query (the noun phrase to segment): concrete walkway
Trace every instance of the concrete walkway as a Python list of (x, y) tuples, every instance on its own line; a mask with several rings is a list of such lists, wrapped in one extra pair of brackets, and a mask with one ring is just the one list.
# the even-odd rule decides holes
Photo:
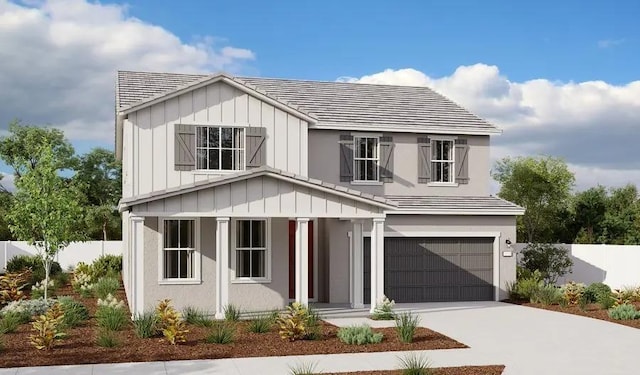
[[(448, 366), (506, 364), (504, 375), (579, 375), (598, 374), (617, 375), (637, 373), (637, 346), (640, 342), (640, 330), (597, 320), (508, 304), (488, 302), (484, 303), (458, 303), (397, 305), (395, 309), (400, 311), (409, 309), (420, 314), (423, 325), (471, 346), (467, 349), (422, 351), (436, 367)], [(224, 374), (243, 375), (247, 374), (279, 375), (289, 373), (289, 367), (304, 363), (316, 363), (317, 369), (326, 372), (385, 369), (395, 369), (398, 363), (398, 359), (409, 352), (347, 354), (185, 361), (26, 368), (0, 370), (0, 374), (74, 375), (113, 374)], [(333, 313), (329, 321), (340, 326), (360, 323), (365, 321), (376, 326), (392, 325), (392, 322), (374, 322), (358, 316), (341, 317)]]

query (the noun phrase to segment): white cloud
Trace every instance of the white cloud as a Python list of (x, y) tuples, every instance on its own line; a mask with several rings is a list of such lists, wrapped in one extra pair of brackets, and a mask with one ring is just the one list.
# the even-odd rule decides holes
[(494, 160), (507, 156), (546, 154), (563, 157), (576, 174), (578, 190), (598, 183), (608, 186), (617, 186), (631, 182), (640, 185), (640, 160), (637, 151), (640, 140), (640, 80), (623, 85), (614, 85), (601, 81), (577, 82), (556, 82), (543, 79), (538, 79), (522, 82), (513, 82), (499, 72), (498, 67), (481, 64), (458, 67), (453, 74), (443, 77), (431, 77), (414, 69), (386, 70), (382, 72), (358, 78), (341, 77), (340, 80), (353, 82), (428, 86), (445, 95), (504, 130), (504, 134), (493, 139), (492, 156)]
[(5, 0), (0, 0), (0, 85), (0, 125), (5, 126), (12, 118), (20, 118), (26, 123), (55, 126), (63, 129), (69, 138), (113, 142), (114, 120), (114, 87), (117, 70), (139, 70), (173, 72), (212, 72), (222, 70), (236, 72), (256, 57), (252, 51), (227, 45), (223, 39), (207, 36), (187, 43), (163, 28), (129, 16), (125, 5), (109, 5), (79, 0), (52, 0), (17, 3)]
[(626, 39), (602, 39), (604, 40), (599, 40), (596, 45), (600, 48), (609, 48), (618, 46), (624, 43)]
[(0, 172), (0, 185), (1, 185), (7, 190), (11, 192), (14, 192), (16, 188), (15, 187), (15, 176), (11, 173), (4, 173)]

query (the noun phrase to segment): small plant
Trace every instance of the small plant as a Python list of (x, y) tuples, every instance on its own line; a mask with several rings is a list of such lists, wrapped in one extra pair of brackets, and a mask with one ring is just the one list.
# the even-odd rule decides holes
[(93, 283), (91, 285), (91, 276), (86, 272), (82, 270), (86, 268), (84, 263), (79, 263), (73, 275), (73, 278), (71, 283), (73, 288), (84, 298), (88, 298), (92, 296)]
[(89, 274), (92, 276), (93, 280), (97, 280), (103, 277), (118, 278), (122, 269), (122, 256), (118, 255), (102, 255), (92, 263), (90, 267)]
[(616, 300), (614, 297), (612, 293), (601, 293), (597, 295), (596, 301), (599, 306), (603, 309), (607, 309), (607, 310), (614, 306), (615, 302), (616, 304)]
[(413, 342), (414, 336), (419, 324), (420, 320), (419, 316), (413, 314), (409, 312), (407, 312), (398, 315), (395, 320), (395, 325), (397, 334), (401, 342), (405, 343), (409, 343)]
[(10, 333), (15, 332), (20, 324), (24, 323), (23, 318), (20, 314), (14, 313), (9, 313), (4, 315), (0, 321), (0, 334)]
[(582, 298), (588, 303), (596, 303), (598, 300), (598, 296), (602, 294), (611, 294), (612, 290), (609, 286), (605, 284), (600, 282), (592, 283), (584, 290)]
[(550, 244), (530, 243), (521, 251), (521, 260), (520, 264), (523, 268), (533, 272), (537, 270), (546, 284), (555, 284), (558, 278), (570, 273), (573, 263), (567, 250), (561, 247)]
[(578, 305), (586, 288), (584, 284), (578, 283), (572, 281), (572, 282), (562, 285), (560, 288), (564, 299), (568, 305)]
[(110, 307), (115, 308), (124, 309), (125, 305), (123, 300), (119, 300), (111, 294), (107, 294), (107, 296), (103, 299), (98, 298), (97, 303), (98, 307)]
[(513, 292), (516, 296), (516, 299), (522, 299), (530, 301), (533, 296), (544, 286), (544, 282), (541, 273), (538, 271), (533, 271), (528, 277), (524, 277), (518, 280), (515, 285)]
[(0, 276), (0, 304), (6, 304), (15, 301), (23, 300), (25, 297), (23, 290), (28, 284), (28, 280), (31, 275), (31, 271), (28, 269), (18, 273), (9, 272), (4, 275)]
[(105, 298), (109, 295), (114, 295), (120, 286), (119, 280), (115, 278), (111, 277), (101, 277), (97, 282), (93, 284), (93, 288), (92, 289), (95, 294), (98, 298)]
[(637, 311), (633, 305), (627, 304), (623, 304), (612, 308), (608, 310), (609, 317), (615, 320), (631, 320), (640, 319), (640, 311)]
[(275, 322), (274, 318), (270, 315), (261, 315), (263, 316), (258, 316), (251, 320), (248, 328), (250, 332), (257, 333), (266, 333), (270, 331), (272, 326)]
[(287, 306), (285, 314), (277, 317), (276, 322), (279, 327), (279, 334), (281, 338), (291, 341), (306, 339), (316, 339), (320, 334), (320, 318), (319, 314), (305, 306), (297, 302), (293, 302), (291, 305)]
[(101, 347), (110, 348), (119, 346), (119, 342), (114, 332), (109, 330), (101, 329), (97, 333), (96, 344)]
[(339, 329), (337, 333), (337, 337), (343, 342), (350, 345), (360, 345), (380, 343), (383, 338), (383, 333), (374, 333), (370, 326), (366, 325), (361, 325), (359, 326), (355, 326), (343, 327)]
[(70, 283), (70, 274), (66, 272), (62, 272), (58, 274), (52, 279), (54, 281), (56, 285), (60, 286), (64, 286)]
[(124, 306), (124, 301), (118, 300), (113, 296), (109, 294), (105, 299), (98, 299), (97, 303), (98, 307), (96, 314), (96, 318), (99, 326), (104, 329), (114, 331), (118, 331), (122, 329), (126, 326), (128, 319)]
[(321, 374), (322, 372), (317, 369), (317, 363), (311, 362), (303, 362), (289, 367), (289, 375), (308, 375)]
[(77, 327), (84, 322), (89, 319), (89, 312), (85, 305), (73, 299), (72, 297), (65, 296), (59, 298), (58, 301), (64, 313), (63, 326), (67, 328)]
[(186, 342), (186, 335), (189, 331), (186, 329), (186, 325), (179, 312), (178, 312), (172, 307), (169, 299), (160, 301), (156, 309), (160, 325), (160, 328), (166, 341), (173, 345), (180, 343)]
[(224, 306), (223, 311), (224, 309), (224, 320), (232, 322), (236, 322), (240, 320), (241, 310), (236, 306), (232, 304), (227, 304), (229, 305)]
[(40, 315), (32, 324), (32, 331), (36, 333), (29, 336), (30, 342), (36, 349), (43, 350), (48, 350), (52, 348), (54, 344), (65, 336), (61, 329), (61, 326), (64, 318), (64, 314), (59, 304), (55, 303), (44, 315)]
[[(31, 299), (36, 299), (45, 297), (44, 296), (45, 284), (44, 280), (35, 283), (31, 288)], [(48, 286), (48, 290), (49, 292), (53, 292), (55, 290), (56, 284), (54, 280), (49, 280)]]
[(395, 302), (387, 297), (383, 296), (382, 300), (375, 305), (374, 311), (372, 315), (372, 319), (377, 320), (395, 320), (395, 315), (393, 309)]
[(553, 285), (544, 285), (534, 292), (530, 299), (531, 303), (539, 303), (546, 306), (560, 303), (560, 301), (563, 297), (562, 293), (560, 289)]
[[(17, 255), (10, 259), (7, 264), (6, 271), (9, 273), (20, 273), (30, 269), (29, 277), (27, 279), (27, 283), (31, 285), (35, 284), (38, 281), (45, 279), (45, 271), (41, 256), (36, 255), (30, 256), (31, 255)], [(54, 261), (51, 265), (50, 272), (50, 277), (54, 277), (61, 273), (62, 269), (59, 263)]]
[(634, 298), (635, 291), (631, 289), (623, 289), (619, 290), (617, 289), (612, 292), (612, 295), (614, 299), (614, 306), (618, 306), (622, 305), (629, 304), (634, 301), (635, 296)]
[(45, 314), (48, 309), (56, 302), (54, 299), (49, 299), (46, 301), (43, 299), (39, 299), (29, 300), (21, 299), (23, 300), (15, 301), (10, 303), (1, 310), (0, 309), (0, 314), (15, 313), (21, 314), (30, 317)]
[(213, 326), (206, 338), (206, 343), (225, 344), (229, 344), (233, 342), (235, 338), (236, 328), (236, 322), (223, 321), (225, 322), (219, 322)]
[(158, 331), (158, 323), (159, 325), (158, 317), (155, 311), (147, 311), (140, 315), (136, 315), (133, 321), (134, 329), (136, 335), (140, 338), (148, 338), (152, 337), (156, 335)]
[(202, 327), (211, 327), (213, 324), (213, 320), (209, 319), (205, 313), (199, 309), (190, 306), (186, 306), (183, 310), (182, 314), (183, 318), (186, 323)]
[(416, 354), (412, 353), (402, 358), (399, 358), (400, 362), (400, 368), (402, 375), (430, 375), (434, 374), (430, 361), (426, 357)]

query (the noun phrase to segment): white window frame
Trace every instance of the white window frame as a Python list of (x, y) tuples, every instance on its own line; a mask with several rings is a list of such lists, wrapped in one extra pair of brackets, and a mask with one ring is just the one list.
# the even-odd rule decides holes
[[(201, 251), (200, 234), (200, 218), (196, 217), (168, 217), (164, 218), (159, 218), (158, 223), (158, 278), (159, 285), (179, 285), (200, 284), (202, 283), (201, 272), (201, 259), (202, 255)], [(164, 247), (164, 232), (165, 222), (173, 220), (194, 220), (194, 242), (195, 248), (191, 249), (193, 252), (193, 274), (191, 278), (164, 278), (164, 252), (173, 250)], [(175, 250), (187, 250), (185, 249), (172, 249)]]
[[(246, 130), (247, 126), (241, 125), (219, 124), (199, 124), (195, 126), (195, 135), (194, 139), (195, 145), (194, 151), (195, 164), (195, 168), (194, 172), (204, 174), (211, 173), (220, 174), (233, 173), (246, 170), (246, 151), (247, 147), (246, 140)], [(222, 150), (229, 150), (229, 148), (217, 147), (202, 147), (198, 146), (198, 133), (199, 128), (206, 128), (208, 133), (210, 128), (217, 128), (220, 133), (222, 128), (238, 129), (242, 129), (243, 147), (241, 148), (230, 148), (231, 151), (238, 150), (242, 150), (242, 154), (241, 169), (219, 169), (199, 168), (198, 163), (198, 149), (204, 149), (208, 150), (215, 149), (219, 150), (219, 166), (222, 166)], [(218, 140), (222, 140), (220, 136)]]
[[(431, 176), (435, 175), (434, 174), (434, 167), (435, 163), (442, 163), (440, 164), (450, 163), (450, 181), (438, 181), (431, 179), (429, 183), (430, 185), (443, 186), (457, 186), (457, 183), (455, 181), (455, 175), (456, 171), (455, 166), (455, 142), (458, 137), (450, 137), (432, 136), (430, 140), (430, 147), (431, 157), (430, 164)], [(438, 160), (433, 158), (433, 152), (435, 145), (436, 147), (437, 142), (451, 142), (451, 159), (446, 159)]]
[[(353, 184), (368, 185), (378, 185), (382, 184), (380, 181), (380, 134), (353, 134), (353, 162), (352, 169), (353, 175), (352, 182)], [(376, 170), (376, 180), (362, 180), (356, 179), (356, 165), (358, 161), (368, 161), (374, 161), (377, 172)], [(375, 157), (371, 158), (357, 156), (358, 146), (358, 139), (375, 139), (376, 145), (376, 153)]]
[[(271, 218), (251, 217), (243, 217), (241, 218), (235, 218), (231, 220), (231, 231), (230, 235), (231, 249), (231, 282), (239, 284), (244, 283), (248, 284), (253, 283), (263, 284), (264, 283), (271, 283), (271, 275), (272, 263), (271, 259), (272, 255), (271, 236)], [(265, 259), (265, 277), (260, 278), (254, 277), (236, 277), (237, 263), (237, 250), (247, 250), (247, 248), (237, 248), (237, 223), (240, 221), (250, 221), (264, 221), (266, 234), (265, 244), (266, 248)]]

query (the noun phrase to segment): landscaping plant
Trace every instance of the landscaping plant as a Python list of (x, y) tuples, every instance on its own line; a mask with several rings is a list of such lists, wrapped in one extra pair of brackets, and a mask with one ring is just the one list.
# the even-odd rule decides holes
[(281, 338), (287, 340), (292, 341), (304, 339), (315, 339), (319, 336), (320, 326), (320, 315), (298, 302), (294, 302), (287, 307), (285, 313), (277, 318), (277, 323), (279, 327), (279, 333)]
[(531, 303), (539, 303), (546, 306), (555, 304), (559, 304), (563, 297), (562, 291), (557, 287), (553, 285), (545, 285), (534, 291), (530, 299)]
[(4, 315), (8, 313), (14, 313), (21, 314), (29, 318), (33, 316), (37, 316), (45, 313), (56, 301), (52, 299), (47, 300), (41, 299), (28, 300), (24, 299), (17, 301), (11, 302), (0, 311), (0, 315)]
[(374, 333), (370, 326), (366, 325), (344, 327), (340, 328), (337, 333), (337, 337), (343, 342), (350, 345), (360, 345), (380, 343), (383, 338), (383, 333)]
[(393, 309), (395, 302), (384, 295), (382, 299), (375, 307), (372, 315), (372, 319), (377, 320), (395, 320), (395, 315)]
[(189, 332), (186, 328), (185, 323), (180, 314), (180, 313), (173, 308), (169, 299), (161, 300), (156, 308), (156, 312), (159, 320), (160, 328), (166, 341), (173, 345), (180, 343), (186, 342), (186, 334)]
[(97, 280), (101, 278), (106, 277), (118, 279), (120, 274), (122, 270), (122, 255), (111, 255), (103, 255), (98, 258), (91, 264), (89, 274), (92, 276), (93, 280)]
[(64, 296), (57, 299), (64, 313), (63, 326), (70, 328), (78, 326), (84, 322), (89, 319), (89, 312), (85, 305), (69, 296)]
[(565, 284), (560, 287), (564, 299), (568, 305), (578, 305), (580, 302), (583, 294), (585, 290), (585, 285), (581, 283), (577, 283), (573, 281)]
[(524, 268), (532, 272), (539, 271), (545, 284), (555, 284), (558, 278), (570, 273), (573, 263), (567, 250), (561, 247), (550, 244), (534, 243), (529, 243), (521, 252), (521, 256), (520, 265)]
[(119, 346), (119, 342), (114, 332), (114, 331), (102, 329), (99, 329), (96, 339), (96, 344), (101, 347), (111, 348)]
[[(45, 271), (41, 257), (37, 255), (16, 255), (7, 262), (6, 271), (12, 273), (19, 273), (30, 270), (30, 274), (27, 278), (27, 283), (32, 285), (39, 281), (45, 279)], [(54, 260), (51, 264), (50, 275), (53, 277), (57, 277), (63, 273), (60, 264)]]
[(158, 331), (158, 326), (159, 324), (158, 317), (155, 311), (147, 311), (142, 314), (136, 315), (133, 320), (134, 330), (137, 336), (141, 338), (148, 338), (152, 337), (156, 335)]
[(211, 327), (213, 324), (213, 320), (209, 319), (204, 312), (196, 308), (188, 306), (183, 309), (182, 314), (183, 318), (186, 323), (202, 327)]
[(225, 344), (229, 344), (233, 342), (235, 338), (236, 328), (236, 323), (231, 321), (225, 321), (221, 322), (216, 322), (211, 329), (206, 339), (206, 343)]
[(611, 288), (606, 284), (599, 282), (595, 282), (597, 283), (592, 283), (587, 286), (583, 293), (583, 297), (587, 303), (597, 303), (599, 295), (604, 294), (611, 294), (612, 292)]
[(26, 270), (19, 273), (14, 273), (10, 272), (0, 276), (0, 304), (6, 304), (14, 301), (18, 301), (25, 298), (23, 290), (27, 285), (27, 281), (31, 274), (31, 270)]
[(40, 315), (32, 324), (32, 331), (35, 333), (29, 336), (31, 344), (37, 349), (42, 350), (48, 350), (52, 348), (54, 344), (64, 337), (64, 333), (61, 329), (62, 323), (64, 318), (64, 314), (59, 304), (55, 303), (44, 315)]
[[(31, 288), (31, 299), (36, 299), (45, 297), (44, 296), (44, 288), (45, 290), (44, 280), (35, 283)], [(56, 284), (55, 284), (54, 280), (50, 280), (48, 284), (48, 286), (49, 290), (53, 292), (55, 288)]]
[(3, 316), (0, 320), (0, 334), (10, 333), (15, 332), (20, 324), (24, 323), (23, 318), (20, 314), (14, 313), (8, 313)]
[(110, 295), (115, 294), (119, 287), (120, 287), (120, 283), (118, 279), (113, 277), (102, 277), (96, 281), (93, 285), (91, 289), (96, 296), (103, 299)]
[(542, 276), (540, 272), (536, 270), (530, 274), (530, 276), (517, 280), (514, 291), (518, 299), (522, 299), (530, 301), (533, 296), (544, 286), (544, 282)]
[(401, 342), (406, 343), (410, 343), (412, 342), (420, 321), (420, 317), (410, 312), (407, 312), (400, 314), (396, 317), (395, 322), (396, 331)]
[(629, 320), (640, 319), (640, 311), (637, 311), (633, 305), (629, 304), (623, 304), (614, 307), (608, 310), (609, 317), (615, 320)]
[(311, 362), (300, 363), (289, 367), (289, 375), (309, 375), (322, 374), (322, 371), (317, 369), (317, 363)]
[(122, 330), (126, 326), (129, 319), (125, 310), (124, 301), (120, 300), (120, 301), (111, 295), (109, 295), (104, 299), (98, 299), (98, 308), (96, 314), (97, 325), (105, 330), (116, 331)]
[(399, 358), (400, 362), (400, 370), (403, 375), (430, 375), (434, 374), (430, 361), (424, 356), (413, 353), (405, 356), (406, 357)]
[(233, 304), (228, 304), (223, 308), (224, 314), (224, 320), (234, 322), (239, 321), (241, 313), (241, 312), (240, 308), (239, 308)]
[(274, 317), (271, 315), (261, 315), (256, 317), (250, 321), (248, 328), (250, 332), (257, 333), (266, 333), (270, 331), (275, 321)]

